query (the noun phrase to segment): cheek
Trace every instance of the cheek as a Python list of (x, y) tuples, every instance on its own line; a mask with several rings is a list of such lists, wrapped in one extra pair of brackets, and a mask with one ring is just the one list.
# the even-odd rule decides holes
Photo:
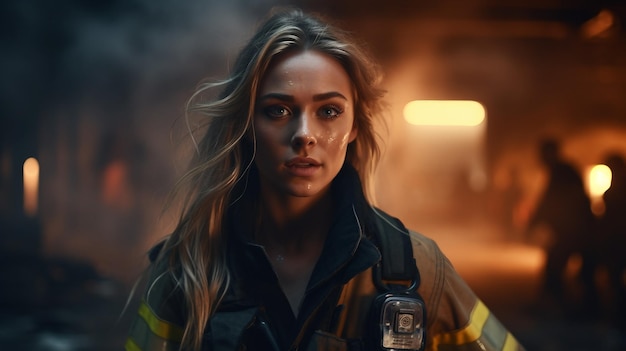
[(342, 130), (342, 131), (333, 130), (328, 132), (324, 139), (328, 146), (328, 149), (335, 150), (339, 151), (347, 149), (348, 144), (354, 139), (351, 131)]
[(277, 142), (276, 139), (277, 137), (272, 129), (265, 126), (261, 124), (255, 124), (254, 140), (255, 146), (255, 162), (262, 168), (263, 164), (271, 163), (270, 160), (272, 159), (275, 152)]
[(280, 139), (282, 138), (281, 130), (266, 124), (257, 122), (255, 125), (255, 136), (257, 144), (257, 148), (263, 146), (267, 147), (271, 147), (271, 145), (280, 143)]
[(347, 149), (348, 144), (355, 140), (355, 139), (357, 135), (357, 129), (355, 126), (354, 118), (352, 117), (347, 122), (345, 126), (341, 135), (341, 148), (346, 149)]
[(358, 129), (355, 127), (353, 127), (349, 135), (349, 143), (355, 140), (357, 136), (358, 132)]

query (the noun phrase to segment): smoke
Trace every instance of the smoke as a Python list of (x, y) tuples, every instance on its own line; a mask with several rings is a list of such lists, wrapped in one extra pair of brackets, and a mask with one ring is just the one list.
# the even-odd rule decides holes
[[(222, 78), (227, 74), (229, 64), (268, 10), (278, 3), (270, 0), (203, 1), (141, 0), (25, 0), (0, 3), (0, 38), (3, 49), (0, 58), (0, 114), (3, 126), (0, 140), (2, 163), (13, 162), (13, 167), (3, 167), (3, 174), (9, 170), (9, 178), (18, 179), (21, 159), (30, 154), (38, 155), (41, 165), (41, 203), (42, 241), (45, 254), (76, 257), (91, 262), (102, 273), (123, 278), (134, 277), (132, 257), (142, 258), (142, 252), (168, 231), (167, 224), (158, 221), (163, 199), (177, 175), (173, 163), (175, 147), (169, 140), (173, 122), (182, 115), (182, 106), (198, 82), (207, 77)], [(18, 200), (8, 199), (3, 190), (2, 201), (14, 207), (2, 216), (21, 211)], [(18, 183), (2, 181), (2, 188), (19, 188)], [(12, 197), (17, 199), (21, 194), (15, 191)]]
[(163, 0), (115, 0), (109, 1), (61, 0), (52, 2), (45, 0), (4, 1), (0, 6), (2, 25), (0, 31), (4, 50), (0, 58), (2, 77), (1, 90), (4, 102), (14, 106), (26, 101), (36, 104), (60, 99), (74, 101), (75, 95), (91, 89), (106, 88), (129, 76), (134, 79), (133, 85), (149, 83), (157, 90), (159, 81), (173, 78), (188, 79), (194, 75), (198, 80), (202, 74), (223, 72), (226, 67), (224, 59), (235, 52), (251, 32), (262, 14), (273, 5), (271, 1), (211, 1), (193, 0), (182, 2)]

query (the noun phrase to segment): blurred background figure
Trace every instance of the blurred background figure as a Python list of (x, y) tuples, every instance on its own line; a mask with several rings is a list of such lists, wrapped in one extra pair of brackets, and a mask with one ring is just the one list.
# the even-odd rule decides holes
[[(544, 139), (539, 146), (539, 155), (548, 175), (547, 184), (537, 206), (528, 223), (529, 232), (542, 224), (550, 231), (550, 239), (545, 249), (545, 262), (540, 295), (540, 306), (559, 309), (573, 307), (570, 302), (576, 301), (583, 310), (576, 309), (580, 316), (588, 316), (598, 311), (598, 297), (594, 281), (594, 275), (597, 265), (596, 258), (597, 246), (594, 233), (595, 229), (595, 218), (591, 210), (590, 200), (585, 191), (584, 184), (581, 176), (574, 166), (562, 158), (560, 151), (560, 142), (554, 139)], [(567, 290), (564, 278), (570, 260), (577, 254), (583, 261), (577, 276), (581, 285), (581, 293), (579, 298), (575, 299), (573, 292)]]
[(610, 187), (604, 194), (605, 211), (600, 223), (601, 232), (603, 236), (603, 255), (609, 275), (610, 299), (609, 309), (612, 319), (619, 324), (622, 328), (626, 327), (626, 289), (624, 275), (626, 267), (626, 162), (623, 156), (618, 153), (609, 153), (604, 162), (611, 170), (612, 174)]

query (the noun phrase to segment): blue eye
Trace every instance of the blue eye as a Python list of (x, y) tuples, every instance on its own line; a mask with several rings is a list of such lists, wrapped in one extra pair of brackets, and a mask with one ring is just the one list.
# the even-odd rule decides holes
[(339, 116), (344, 112), (343, 109), (333, 105), (328, 105), (330, 106), (325, 106), (320, 109), (318, 113), (319, 113), (321, 117), (329, 119), (331, 119), (335, 118)]

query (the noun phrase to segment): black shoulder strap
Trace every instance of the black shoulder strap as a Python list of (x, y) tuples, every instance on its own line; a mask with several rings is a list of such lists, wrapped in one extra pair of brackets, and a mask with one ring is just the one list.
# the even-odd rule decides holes
[(375, 214), (377, 227), (376, 238), (377, 244), (382, 256), (381, 278), (384, 280), (395, 281), (413, 281), (419, 285), (419, 273), (413, 253), (409, 232), (400, 220), (387, 214), (380, 210), (376, 209)]

